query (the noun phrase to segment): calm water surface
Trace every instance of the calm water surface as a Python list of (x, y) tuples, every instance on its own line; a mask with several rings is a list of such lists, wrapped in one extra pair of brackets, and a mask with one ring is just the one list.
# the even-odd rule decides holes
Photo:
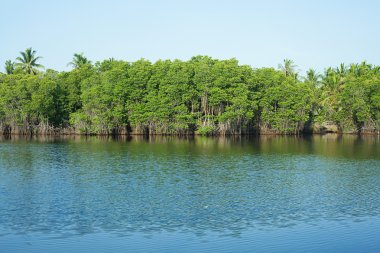
[(380, 138), (372, 136), (365, 137), (328, 135), (303, 138), (289, 137), (234, 138), (157, 138), (145, 139), (137, 136), (130, 139), (88, 138), (81, 137), (62, 139), (39, 138), (30, 140), (14, 138), (10, 139), (0, 139), (0, 252), (194, 252), (367, 252), (380, 253)]

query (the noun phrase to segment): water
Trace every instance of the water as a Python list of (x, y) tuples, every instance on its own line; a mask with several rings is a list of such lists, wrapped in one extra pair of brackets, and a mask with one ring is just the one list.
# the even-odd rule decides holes
[(219, 252), (367, 252), (380, 253), (380, 138), (373, 136), (364, 137), (327, 135), (302, 138), (288, 137), (234, 138), (195, 138), (183, 139), (166, 137), (146, 139), (139, 137), (115, 140), (110, 138), (82, 137), (58, 139), (51, 138), (25, 139), (20, 138), (0, 139), (0, 252)]

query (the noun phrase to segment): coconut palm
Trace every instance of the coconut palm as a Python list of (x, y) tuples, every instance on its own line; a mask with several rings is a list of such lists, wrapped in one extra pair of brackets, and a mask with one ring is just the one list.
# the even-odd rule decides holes
[(309, 84), (311, 86), (309, 87), (315, 88), (320, 86), (321, 80), (320, 82), (321, 75), (317, 73), (314, 69), (309, 69), (306, 73), (306, 77), (304, 78), (305, 82)]
[(380, 66), (373, 66), (372, 70), (374, 74), (380, 74)]
[(15, 59), (19, 62), (15, 63), (16, 68), (17, 67), (19, 67), (27, 73), (30, 74), (37, 74), (38, 72), (38, 68), (44, 68), (42, 65), (37, 63), (38, 60), (42, 58), (43, 57), (37, 56), (36, 58), (36, 51), (31, 48), (27, 48), (24, 52), (20, 52), (21, 56), (22, 57), (18, 57)]
[(82, 54), (84, 53), (75, 53), (73, 59), (69, 64), (68, 62), (68, 66), (72, 66), (77, 69), (83, 66), (84, 65), (89, 65), (92, 63)]
[(322, 82), (323, 86), (322, 88), (330, 93), (334, 94), (338, 94), (344, 87), (344, 83), (338, 72), (331, 68), (328, 68), (325, 72), (324, 78), (323, 78)]
[(13, 74), (15, 69), (15, 63), (10, 60), (7, 60), (5, 63), (5, 68), (6, 74)]
[(334, 117), (334, 116), (339, 109), (340, 105), (340, 102), (339, 95), (345, 87), (345, 83), (343, 78), (341, 77), (339, 72), (338, 71), (331, 68), (328, 68), (325, 72), (324, 76), (322, 80), (321, 95), (321, 104), (326, 110), (327, 111), (330, 118)]
[(349, 72), (349, 73), (353, 74), (357, 77), (359, 77), (365, 75), (365, 74), (371, 72), (369, 71), (374, 71), (375, 74), (377, 72), (376, 67), (370, 64), (367, 64), (364, 60), (362, 63), (358, 64), (351, 64), (348, 70)]
[(286, 75), (284, 76), (292, 76), (297, 77), (295, 69), (297, 67), (292, 60), (288, 59), (284, 59), (283, 64), (279, 64), (278, 68)]
[(346, 74), (348, 70), (344, 63), (341, 63), (339, 67), (336, 68), (336, 73), (340, 75), (339, 76), (343, 78)]

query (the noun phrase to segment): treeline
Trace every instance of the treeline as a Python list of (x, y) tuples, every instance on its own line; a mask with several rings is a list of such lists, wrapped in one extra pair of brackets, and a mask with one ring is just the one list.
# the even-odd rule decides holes
[[(0, 74), (0, 128), (2, 133), (27, 134), (73, 134), (192, 134), (215, 135), (267, 133), (284, 134), (335, 132), (366, 133), (380, 133), (380, 67), (365, 63), (328, 68), (322, 76), (312, 70), (308, 71), (306, 77), (300, 77), (296, 72), (292, 61), (286, 59), (279, 69), (269, 68), (255, 68), (245, 65), (240, 65), (236, 59), (219, 60), (204, 56), (196, 56), (187, 61), (173, 60), (160, 60), (154, 63), (144, 59), (132, 62), (109, 59), (93, 64), (81, 54), (75, 54), (72, 64), (73, 70), (66, 72), (59, 72), (52, 70), (36, 71), (40, 66), (23, 64), (24, 56), (18, 59), (18, 63), (7, 61), (6, 74)], [(37, 58), (34, 50), (29, 50), (29, 61)]]

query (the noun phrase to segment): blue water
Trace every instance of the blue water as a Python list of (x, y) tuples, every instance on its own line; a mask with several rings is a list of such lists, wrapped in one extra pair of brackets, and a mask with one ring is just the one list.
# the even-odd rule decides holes
[(380, 252), (380, 138), (372, 136), (366, 137), (329, 135), (300, 138), (292, 137), (231, 138), (190, 138), (186, 139), (163, 137), (150, 138), (134, 137), (125, 139), (97, 138), (16, 138), (0, 140), (0, 252), (277, 252)]

